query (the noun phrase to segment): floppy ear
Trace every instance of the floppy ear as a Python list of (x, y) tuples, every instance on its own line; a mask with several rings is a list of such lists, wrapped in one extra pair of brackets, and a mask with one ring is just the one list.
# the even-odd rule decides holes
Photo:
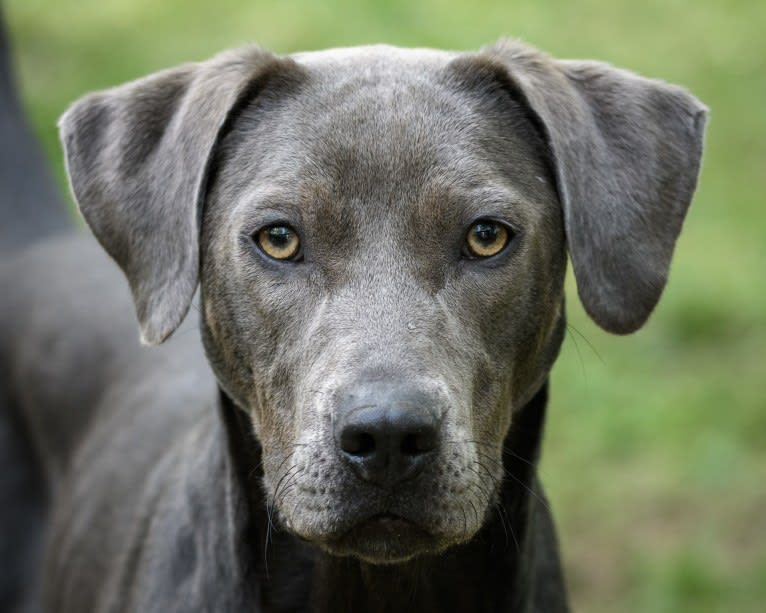
[(617, 334), (631, 333), (643, 325), (655, 306), (666, 283), (673, 250), (696, 185), (701, 159), (706, 107), (682, 88), (646, 78), (597, 62), (552, 60), (540, 52), (517, 43), (504, 41), (484, 51), (482, 55), (502, 67), (512, 87), (536, 117), (549, 143), (563, 212), (568, 246), (582, 303), (591, 317), (603, 328)]
[(130, 284), (140, 326), (143, 343), (160, 344), (174, 331), (186, 315), (198, 282), (198, 227), (208, 170), (215, 146), (232, 110), (249, 99), (265, 78), (285, 62), (254, 46), (219, 55), (208, 61), (167, 70), (115, 88), (87, 95), (72, 105), (59, 121), (71, 186), (81, 212), (100, 243), (123, 270)]

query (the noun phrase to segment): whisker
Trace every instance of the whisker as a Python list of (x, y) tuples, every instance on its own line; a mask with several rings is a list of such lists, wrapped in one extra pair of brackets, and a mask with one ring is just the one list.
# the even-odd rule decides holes
[(282, 490), (281, 495), (277, 503), (278, 506), (283, 502), (286, 497), (288, 492), (297, 484), (297, 480), (300, 475), (305, 472), (305, 468), (295, 472), (291, 477), (285, 484)]
[(579, 345), (576, 338), (571, 332), (575, 329), (568, 324), (566, 325), (567, 333), (571, 339), (575, 347), (578, 357), (583, 378), (583, 379), (587, 384), (588, 379), (584, 361)]
[[(463, 439), (461, 440), (451, 440), (443, 442), (446, 444), (474, 444), (482, 447), (486, 447), (494, 450), (496, 446), (489, 443), (472, 439)], [(525, 463), (533, 468), (538, 469), (538, 466), (533, 462), (516, 453), (512, 449), (501, 448), (500, 450), (502, 454), (507, 454)], [(487, 454), (484, 457), (490, 458)], [(493, 461), (498, 461), (493, 458), (491, 458)]]
[(505, 470), (506, 475), (510, 477), (523, 487), (531, 494), (551, 513), (553, 512), (547, 502), (536, 492), (532, 489), (526, 484), (517, 477), (510, 472)]
[[(469, 483), (469, 486), (473, 485), (480, 490), (478, 491), (490, 501), (492, 497), (490, 492), (489, 496), (488, 493), (480, 487), (479, 483), (473, 483)], [(468, 465), (470, 466), (466, 467), (478, 476), (480, 482), (482, 480), (482, 476), (480, 472), (473, 467), (473, 465)]]
[(476, 507), (473, 503), (473, 500), (469, 497), (468, 501), (472, 508), (474, 512), (477, 527), (478, 526), (482, 525), (481, 524)]
[[(552, 512), (549, 506), (545, 500), (537, 493), (510, 471), (501, 466), (504, 475), (509, 477), (523, 487), (533, 496), (550, 512)], [(477, 461), (477, 464), (487, 471), (491, 478), (496, 479), (489, 471), (486, 466)]]
[[(497, 502), (496, 508), (501, 518), (501, 522), (505, 531), (506, 523), (512, 537), (518, 553), (520, 553), (520, 545), (515, 533), (510, 518), (501, 502)], [(506, 532), (506, 545), (507, 543), (507, 530)]]
[(267, 517), (266, 536), (264, 544), (264, 568), (266, 576), (267, 582), (270, 577), (269, 573), (268, 558), (268, 550), (269, 544), (272, 538), (272, 525), (273, 527), (271, 516), (267, 506)]
[(272, 496), (273, 500), (277, 499), (280, 488), (285, 480), (291, 473), (295, 468), (298, 468), (298, 464), (294, 464), (287, 470), (283, 473), (278, 482), (273, 492)]
[(498, 490), (500, 486), (500, 480), (496, 476), (492, 474), (488, 467), (487, 467), (478, 460), (476, 459), (475, 464), (482, 468), (487, 474), (490, 478), (495, 486)]
[(275, 474), (279, 474), (280, 471), (285, 464), (288, 460), (292, 459), (292, 455), (286, 455), (283, 459), (282, 461), (275, 471)]
[[(507, 513), (501, 501), (497, 500), (493, 505), (498, 516), (505, 535), (506, 547), (509, 543), (508, 537), (509, 531), (517, 550), (517, 552), (520, 551), (520, 546)], [(477, 464), (486, 471), (491, 478), (495, 481), (494, 476), (488, 471), (487, 467), (477, 461), (473, 464)], [(481, 474), (472, 466), (467, 467), (481, 478)], [(477, 483), (477, 488), (484, 493), (479, 487)]]
[(576, 332), (585, 342), (589, 347), (597, 358), (604, 366), (605, 362), (595, 347), (586, 336), (575, 327), (567, 322), (567, 328), (572, 331)]
[[(273, 491), (270, 502), (268, 503), (267, 508), (268, 509), (267, 514), (270, 520), (273, 512), (276, 507), (276, 503), (278, 498), (280, 488), (285, 480), (291, 472), (293, 470), (298, 467), (298, 464), (294, 464), (294, 465), (284, 472)], [(273, 526), (275, 530), (276, 530), (276, 526)]]
[(509, 544), (509, 538), (508, 531), (506, 527), (505, 519), (502, 513), (501, 514), (499, 503), (494, 507), (497, 514), (504, 532), (505, 540), (506, 548)]
[(535, 463), (511, 450), (512, 449), (503, 449), (503, 453), (508, 455), (523, 462), (537, 471), (540, 469)]
[[(549, 508), (543, 499), (529, 488), (514, 475), (506, 469), (501, 460), (496, 459), (488, 454), (477, 449), (476, 453), (484, 459), (501, 468), (504, 474), (508, 475), (517, 482), (523, 485), (542, 503)], [(508, 455), (524, 463), (534, 470), (538, 474), (544, 476), (537, 464), (522, 456), (510, 449), (502, 448), (501, 451), (504, 455)], [(459, 440), (451, 440), (445, 441), (445, 444), (474, 444), (481, 447), (495, 448), (495, 446), (488, 443), (472, 439), (463, 439)]]

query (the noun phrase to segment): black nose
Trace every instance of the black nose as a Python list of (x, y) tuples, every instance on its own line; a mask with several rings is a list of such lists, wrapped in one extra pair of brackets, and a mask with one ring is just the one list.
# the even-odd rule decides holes
[(358, 386), (338, 404), (334, 429), (336, 444), (341, 455), (362, 479), (380, 485), (389, 486), (414, 477), (421, 472), (433, 457), (438, 446), (439, 413), (433, 397), (415, 388), (374, 383)]

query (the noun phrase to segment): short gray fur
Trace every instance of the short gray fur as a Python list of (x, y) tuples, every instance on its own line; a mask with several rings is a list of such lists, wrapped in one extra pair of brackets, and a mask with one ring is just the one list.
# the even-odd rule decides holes
[[(84, 97), (67, 110), (60, 125), (73, 192), (89, 227), (129, 280), (130, 295), (113, 265), (88, 238), (68, 231), (18, 250), (0, 266), (0, 284), (14, 289), (0, 300), (0, 360), (4, 403), (38, 464), (47, 534), (40, 590), (29, 590), (26, 611), (394, 611), (567, 611), (566, 598), (553, 526), (536, 474), (550, 369), (559, 351), (565, 326), (563, 285), (568, 250), (585, 308), (599, 325), (612, 332), (629, 333), (646, 322), (665, 284), (674, 245), (697, 180), (706, 109), (684, 90), (594, 62), (558, 61), (517, 42), (504, 41), (474, 54), (367, 46), (279, 57), (251, 46)], [(439, 419), (439, 445), (422, 473), (389, 489), (359, 479), (336, 450), (332, 424), (356, 395), (373, 404), (370, 390), (407, 388)], [(461, 246), (472, 222), (498, 218), (516, 233), (508, 249), (487, 261), (466, 259)], [(259, 228), (286, 222), (301, 235), (304, 256), (301, 262), (275, 262), (256, 249), (251, 238)], [(364, 523), (384, 513), (409, 522), (384, 538)], [(131, 302), (146, 344), (166, 344), (149, 349), (136, 343)], [(195, 315), (181, 326), (199, 286)], [(376, 392), (382, 404), (397, 396)]]

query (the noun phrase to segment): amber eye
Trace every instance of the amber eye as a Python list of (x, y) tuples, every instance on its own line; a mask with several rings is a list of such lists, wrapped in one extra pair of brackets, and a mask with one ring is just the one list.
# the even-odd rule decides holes
[(257, 232), (255, 236), (255, 241), (258, 247), (268, 256), (277, 260), (297, 260), (300, 253), (300, 239), (296, 231), (288, 225), (272, 225), (264, 228)]
[(509, 241), (511, 234), (508, 228), (504, 225), (498, 222), (491, 220), (479, 220), (471, 226), (466, 237), (465, 246), (465, 252), (467, 256), (477, 258), (487, 258), (495, 255), (499, 253), (505, 248)]

